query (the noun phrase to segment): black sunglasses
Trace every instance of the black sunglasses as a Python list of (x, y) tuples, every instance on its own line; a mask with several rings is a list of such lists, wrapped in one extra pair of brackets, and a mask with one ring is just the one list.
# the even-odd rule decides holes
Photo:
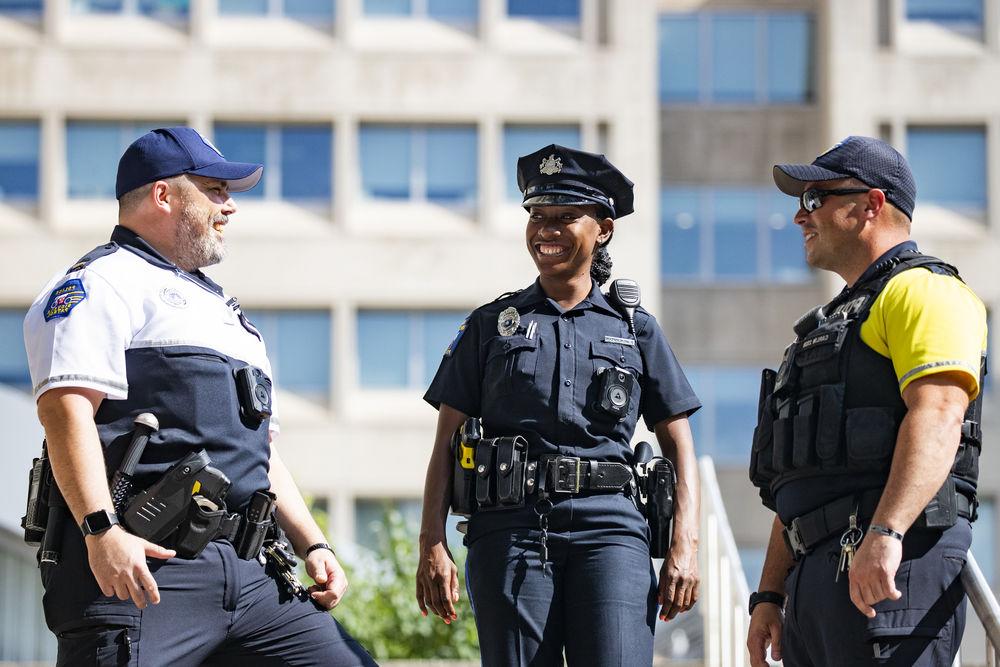
[(818, 189), (812, 189), (806, 190), (800, 195), (799, 199), (800, 207), (808, 212), (812, 212), (822, 206), (823, 198), (830, 195), (841, 195), (865, 193), (869, 192), (873, 188), (843, 188), (826, 190)]

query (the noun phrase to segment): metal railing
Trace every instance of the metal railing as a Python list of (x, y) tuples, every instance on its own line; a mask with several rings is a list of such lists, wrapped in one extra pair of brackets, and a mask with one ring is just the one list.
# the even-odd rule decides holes
[(699, 459), (701, 509), (699, 563), (702, 591), (699, 604), (702, 608), (704, 628), (704, 665), (714, 667), (742, 667), (749, 664), (749, 656), (745, 644), (749, 621), (748, 606), (749, 589), (722, 499), (712, 459), (706, 455)]
[(961, 574), (962, 582), (972, 605), (985, 630), (986, 638), (986, 667), (997, 667), (997, 652), (1000, 647), (1000, 605), (995, 597), (971, 551), (968, 551), (966, 564)]

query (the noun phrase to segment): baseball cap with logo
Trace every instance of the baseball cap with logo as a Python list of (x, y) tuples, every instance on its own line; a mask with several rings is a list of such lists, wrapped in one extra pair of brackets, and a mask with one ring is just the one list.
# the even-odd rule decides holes
[(517, 184), (523, 195), (522, 205), (526, 210), (533, 206), (560, 205), (601, 205), (612, 218), (620, 218), (633, 212), (633, 183), (601, 154), (590, 153), (552, 144), (533, 153), (519, 158), (517, 164)]
[(810, 165), (794, 164), (781, 164), (773, 166), (773, 178), (778, 188), (786, 194), (797, 197), (801, 195), (807, 182), (818, 182), (848, 178), (856, 178), (871, 188), (884, 190), (887, 200), (911, 219), (916, 197), (915, 180), (906, 159), (888, 143), (871, 137), (851, 135), (842, 140), (832, 148), (818, 157)]
[(149, 183), (185, 173), (226, 181), (230, 192), (242, 192), (253, 188), (262, 176), (263, 164), (228, 162), (221, 152), (198, 132), (192, 128), (180, 126), (153, 130), (136, 139), (125, 151), (119, 162), (116, 185), (116, 198), (120, 199), (124, 194)]

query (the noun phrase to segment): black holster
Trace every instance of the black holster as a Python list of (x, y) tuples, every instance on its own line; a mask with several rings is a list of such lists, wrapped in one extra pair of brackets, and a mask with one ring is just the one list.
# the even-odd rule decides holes
[(674, 502), (676, 486), (676, 474), (672, 462), (665, 458), (656, 458), (646, 466), (646, 475), (641, 481), (645, 491), (646, 501), (644, 507), (644, 514), (650, 529), (650, 555), (654, 558), (665, 558), (670, 547), (672, 521), (674, 513)]
[(233, 543), (238, 557), (245, 560), (257, 558), (271, 530), (275, 523), (273, 514), (276, 509), (276, 496), (268, 491), (257, 491), (253, 495), (248, 506), (239, 531)]

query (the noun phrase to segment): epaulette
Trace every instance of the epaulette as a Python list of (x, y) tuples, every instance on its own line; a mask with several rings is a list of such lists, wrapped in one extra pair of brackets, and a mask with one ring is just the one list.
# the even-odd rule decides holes
[(87, 267), (94, 260), (113, 253), (119, 248), (118, 244), (114, 242), (109, 243), (99, 246), (86, 254), (82, 257), (67, 270), (67, 274), (75, 272)]
[(516, 295), (525, 290), (520, 289), (514, 291), (506, 292), (494, 299), (491, 303), (495, 303), (502, 300)]

